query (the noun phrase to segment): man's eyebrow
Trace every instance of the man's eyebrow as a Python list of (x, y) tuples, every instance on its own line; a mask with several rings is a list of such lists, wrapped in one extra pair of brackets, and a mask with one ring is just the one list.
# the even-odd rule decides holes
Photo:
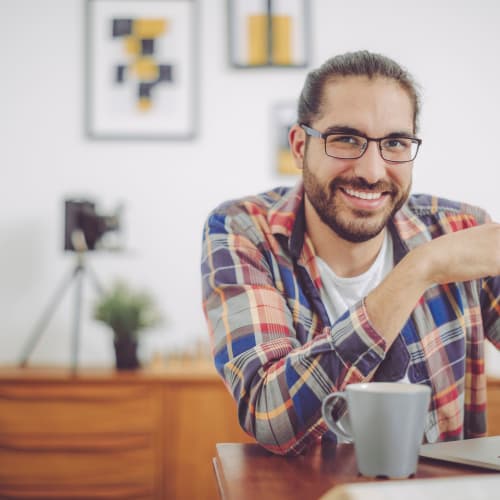
[[(324, 132), (324, 134), (343, 134), (358, 135), (363, 137), (367, 137), (367, 134), (360, 130), (349, 126), (343, 125), (335, 125), (327, 128)], [(394, 131), (380, 137), (381, 138), (401, 137), (416, 138), (415, 134), (406, 130), (399, 131)]]
[(341, 125), (335, 125), (327, 128), (324, 132), (324, 134), (328, 134), (337, 133), (344, 134), (359, 135), (363, 136), (367, 135), (365, 134), (361, 131), (352, 127)]
[(388, 134), (385, 136), (383, 136), (389, 138), (396, 137), (401, 137), (412, 138), (417, 139), (417, 137), (414, 133), (406, 131), (395, 131), (397, 132), (392, 132)]

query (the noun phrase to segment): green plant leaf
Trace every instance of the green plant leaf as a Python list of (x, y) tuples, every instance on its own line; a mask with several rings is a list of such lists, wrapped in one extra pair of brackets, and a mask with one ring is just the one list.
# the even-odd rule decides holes
[(94, 307), (94, 318), (108, 325), (113, 331), (116, 338), (130, 337), (136, 339), (139, 332), (157, 325), (162, 321), (161, 315), (151, 295), (143, 291), (135, 291), (131, 289), (122, 281), (116, 281), (114, 285), (99, 298)]

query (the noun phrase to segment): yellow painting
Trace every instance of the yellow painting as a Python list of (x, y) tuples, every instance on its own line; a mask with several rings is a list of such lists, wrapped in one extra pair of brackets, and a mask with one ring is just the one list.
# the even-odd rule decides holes
[(308, 35), (307, 31), (309, 16), (306, 8), (307, 4), (306, 0), (228, 0), (231, 62), (234, 66), (243, 67), (275, 66), (288, 67), (303, 67), (307, 65), (308, 59)]

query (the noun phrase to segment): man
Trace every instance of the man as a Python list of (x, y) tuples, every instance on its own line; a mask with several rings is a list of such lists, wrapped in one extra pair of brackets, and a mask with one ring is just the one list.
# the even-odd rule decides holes
[(422, 140), (417, 137), (419, 98), (412, 77), (393, 60), (364, 51), (336, 56), (308, 75), (298, 104), (298, 123), (290, 129), (289, 142), (296, 164), (303, 172), (302, 181), (294, 188), (278, 188), (263, 194), (225, 203), (212, 212), (205, 226), (202, 263), (204, 307), (210, 331), (216, 367), (236, 401), (239, 420), (243, 428), (271, 452), (296, 455), (323, 437), (332, 438), (320, 414), (323, 397), (354, 382), (377, 380), (427, 384), (433, 391), (424, 433), (428, 442), (485, 436), (486, 389), (483, 342), (486, 337), (500, 348), (500, 225), (492, 223), (486, 213), (476, 207), (424, 195), (410, 195), (413, 164)]

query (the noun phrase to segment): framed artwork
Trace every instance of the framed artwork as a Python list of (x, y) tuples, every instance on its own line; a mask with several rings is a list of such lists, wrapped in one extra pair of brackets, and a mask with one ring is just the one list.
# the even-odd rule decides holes
[(239, 68), (262, 67), (304, 67), (308, 65), (309, 51), (309, 13), (307, 0), (228, 0), (229, 42), (230, 64)]
[(296, 167), (289, 145), (288, 138), (289, 129), (297, 122), (297, 103), (287, 102), (285, 103), (279, 103), (275, 105), (273, 110), (274, 120), (274, 128), (276, 136), (275, 141), (275, 170), (278, 175), (282, 176), (299, 175), (302, 171)]
[(196, 85), (198, 65), (197, 58), (197, 0), (86, 0), (86, 132), (89, 137), (97, 139), (130, 139), (175, 140), (191, 139), (196, 135), (198, 98)]

